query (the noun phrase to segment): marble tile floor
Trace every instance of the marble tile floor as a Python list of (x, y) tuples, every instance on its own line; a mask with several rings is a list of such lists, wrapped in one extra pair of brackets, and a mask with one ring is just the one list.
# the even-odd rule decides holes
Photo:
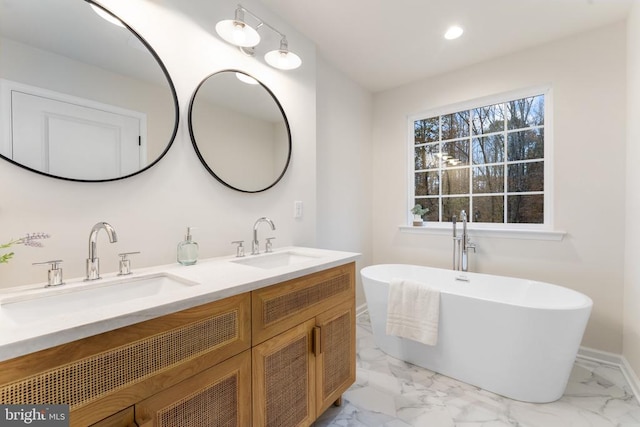
[(603, 427), (617, 426), (622, 427), (640, 426), (640, 407), (619, 368), (580, 359), (576, 361), (564, 396), (556, 402), (545, 404), (534, 404), (515, 401), (435, 373), (388, 356), (375, 346), (368, 317), (365, 312), (357, 319), (357, 378), (355, 383), (343, 396), (343, 406), (330, 408), (315, 422), (314, 427), (403, 427), (411, 426), (426, 427)]

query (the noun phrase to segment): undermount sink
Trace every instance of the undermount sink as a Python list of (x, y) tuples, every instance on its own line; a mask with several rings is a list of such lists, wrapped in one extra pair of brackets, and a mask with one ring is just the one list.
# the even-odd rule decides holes
[(279, 252), (253, 256), (249, 256), (231, 261), (235, 263), (265, 269), (269, 269), (290, 266), (302, 263), (309, 261), (316, 260), (318, 256), (292, 251), (288, 251), (284, 252)]
[(47, 288), (26, 294), (8, 297), (1, 300), (0, 305), (3, 313), (9, 318), (18, 322), (31, 322), (40, 319), (67, 314), (72, 315), (76, 312), (118, 305), (128, 301), (169, 294), (189, 286), (198, 284), (166, 273), (152, 275), (122, 278), (106, 281), (87, 282), (60, 286), (56, 288)]

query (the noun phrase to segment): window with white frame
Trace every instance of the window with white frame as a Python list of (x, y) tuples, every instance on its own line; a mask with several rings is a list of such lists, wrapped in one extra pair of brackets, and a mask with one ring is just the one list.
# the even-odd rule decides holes
[(477, 103), (469, 108), (450, 110), (443, 114), (427, 114), (410, 118), (413, 134), (410, 154), (413, 158), (411, 207), (418, 204), (429, 211), (422, 216), (426, 221), (439, 222), (449, 222), (463, 210), (467, 212), (469, 222), (494, 224), (524, 224), (545, 225), (546, 212), (549, 193), (545, 176), (545, 167), (550, 168), (549, 159), (545, 159), (545, 151), (549, 149), (545, 135), (549, 125), (545, 123), (546, 90), (524, 96), (503, 97), (504, 101)]

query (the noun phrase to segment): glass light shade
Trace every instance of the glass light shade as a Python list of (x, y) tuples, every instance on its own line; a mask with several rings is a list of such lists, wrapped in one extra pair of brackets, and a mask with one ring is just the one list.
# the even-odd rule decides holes
[(95, 13), (105, 20), (111, 23), (120, 27), (125, 28), (125, 26), (119, 19), (100, 8), (92, 4), (90, 4), (90, 6)]
[(225, 20), (217, 23), (215, 28), (219, 36), (227, 42), (240, 47), (255, 47), (260, 41), (260, 36), (255, 29), (241, 21), (235, 20)]
[(291, 70), (300, 67), (302, 62), (299, 56), (287, 50), (278, 49), (269, 52), (265, 54), (265, 61), (270, 65), (276, 68), (283, 70)]

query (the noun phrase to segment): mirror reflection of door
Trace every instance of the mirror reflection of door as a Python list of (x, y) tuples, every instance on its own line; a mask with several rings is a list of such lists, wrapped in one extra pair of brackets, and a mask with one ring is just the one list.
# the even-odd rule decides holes
[[(176, 93), (166, 69), (155, 52), (133, 29), (102, 18), (107, 10), (90, 0), (0, 0), (0, 158), (39, 173), (56, 178), (91, 182), (115, 180), (134, 175), (154, 165), (165, 155), (176, 135), (179, 115)], [(13, 105), (12, 93), (16, 91), (78, 105), (74, 106), (45, 102), (41, 105)], [(27, 117), (17, 117), (25, 111), (29, 112), (28, 117), (39, 119), (27, 125)], [(2, 86), (6, 81), (15, 83), (8, 93)], [(41, 91), (34, 92), (15, 85), (34, 87)], [(144, 129), (142, 134), (132, 131), (134, 127)], [(63, 96), (80, 99), (71, 101)], [(44, 119), (44, 110), (50, 114)], [(105, 12), (100, 16), (95, 10)], [(139, 134), (142, 145), (138, 146)]]
[(70, 178), (99, 180), (128, 175), (144, 167), (144, 159), (142, 143), (144, 115), (119, 111), (108, 111), (109, 106), (86, 105), (43, 96), (11, 91), (11, 142), (12, 156), (7, 156), (23, 165), (55, 175), (64, 175)]

